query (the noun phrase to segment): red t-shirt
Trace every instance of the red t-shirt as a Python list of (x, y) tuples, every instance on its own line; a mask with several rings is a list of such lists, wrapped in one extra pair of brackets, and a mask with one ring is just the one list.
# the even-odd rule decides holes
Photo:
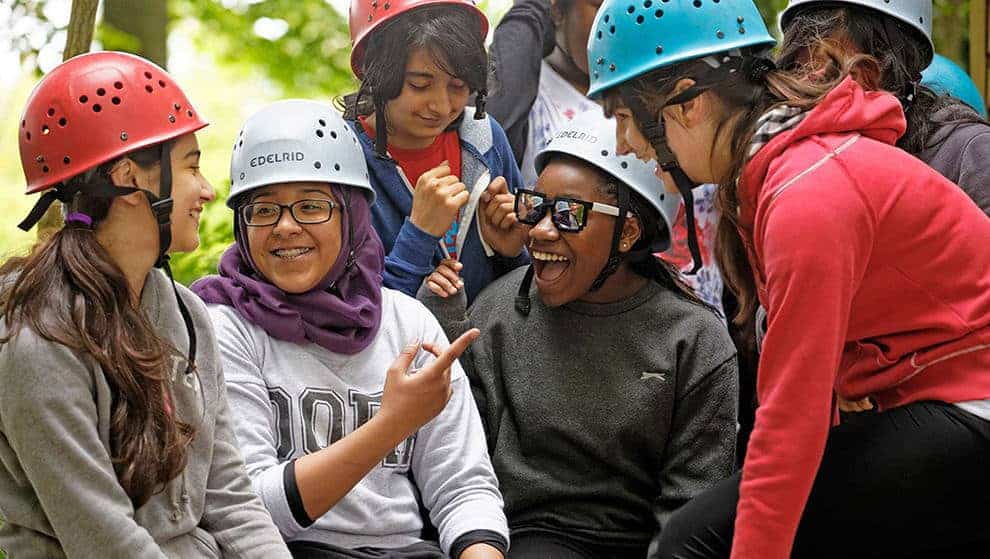
[[(459, 137), (456, 131), (451, 130), (444, 132), (437, 136), (433, 143), (429, 147), (414, 149), (405, 149), (389, 144), (388, 149), (389, 154), (397, 163), (409, 181), (411, 188), (415, 188), (418, 180), (422, 174), (436, 167), (446, 160), (450, 164), (451, 174), (459, 177), (461, 170), (461, 155)], [(458, 230), (459, 219), (455, 219), (451, 227), (445, 234), (443, 240), (451, 258), (457, 259), (456, 241)], [(369, 126), (364, 116), (358, 118), (367, 134), (374, 140), (375, 135), (373, 127)]]

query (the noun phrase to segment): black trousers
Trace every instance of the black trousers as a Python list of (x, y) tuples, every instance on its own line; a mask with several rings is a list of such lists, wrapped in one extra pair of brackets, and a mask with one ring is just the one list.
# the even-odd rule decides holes
[(349, 549), (318, 542), (302, 541), (288, 542), (289, 551), (295, 559), (447, 559), (435, 542), (421, 542), (402, 548), (365, 548)]
[(514, 531), (510, 533), (511, 544), (506, 559), (642, 559), (646, 557), (647, 546), (610, 545), (606, 543), (592, 543), (580, 541), (561, 534), (541, 531), (528, 531), (520, 533)]
[[(952, 405), (932, 402), (919, 402), (881, 413), (861, 413), (831, 430), (820, 467), (794, 541), (792, 558), (947, 558), (990, 557), (990, 423)], [(659, 559), (702, 559), (729, 558), (731, 549), (741, 473), (734, 475), (679, 509), (660, 533)]]

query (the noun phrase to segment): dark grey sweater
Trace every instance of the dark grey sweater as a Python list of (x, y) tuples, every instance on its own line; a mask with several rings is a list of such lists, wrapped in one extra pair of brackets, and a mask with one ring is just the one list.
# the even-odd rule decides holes
[(734, 348), (723, 324), (712, 312), (679, 297), (654, 282), (623, 302), (602, 305), (573, 303), (554, 309), (545, 307), (533, 287), (531, 313), (524, 317), (513, 306), (524, 269), (519, 269), (495, 281), (481, 293), (465, 317), (463, 296), (443, 300), (421, 289), (420, 296), (452, 337), (468, 327), (479, 327), (483, 333), (462, 359), (480, 410), (511, 531), (545, 530), (596, 543), (645, 547), (674, 509), (733, 472), (737, 405), (737, 368)]
[(960, 122), (953, 119), (952, 115), (959, 110), (958, 107), (947, 107), (935, 113), (933, 120), (944, 123), (930, 138), (929, 145), (917, 156), (923, 161), (947, 178), (959, 185), (984, 212), (990, 214), (990, 135), (990, 126), (981, 122)]

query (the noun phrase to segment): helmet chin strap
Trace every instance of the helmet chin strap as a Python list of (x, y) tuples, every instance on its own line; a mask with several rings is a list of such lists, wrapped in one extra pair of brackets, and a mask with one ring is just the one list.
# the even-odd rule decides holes
[[(684, 200), (687, 232), (687, 241), (693, 264), (691, 271), (686, 273), (693, 275), (701, 268), (702, 262), (696, 231), (694, 211), (693, 189), (699, 185), (688, 177), (679, 164), (675, 156), (667, 143), (662, 112), (656, 116), (651, 114), (636, 95), (624, 92), (622, 96), (625, 104), (631, 111), (640, 129), (655, 151), (660, 168), (669, 173), (673, 177), (676, 188)], [(684, 99), (679, 102), (684, 102), (690, 99)]]

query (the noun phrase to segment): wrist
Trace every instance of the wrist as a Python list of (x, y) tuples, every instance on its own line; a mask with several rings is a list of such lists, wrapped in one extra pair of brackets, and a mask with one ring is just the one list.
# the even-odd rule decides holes
[(382, 446), (387, 449), (391, 449), (396, 447), (414, 433), (416, 428), (411, 426), (399, 415), (391, 413), (387, 407), (381, 407), (364, 426), (367, 428), (376, 439), (382, 442)]
[(421, 231), (433, 237), (440, 238), (445, 233), (445, 229), (433, 224), (428, 223), (428, 220), (424, 220), (414, 213), (411, 213), (409, 219), (410, 223), (416, 227)]

